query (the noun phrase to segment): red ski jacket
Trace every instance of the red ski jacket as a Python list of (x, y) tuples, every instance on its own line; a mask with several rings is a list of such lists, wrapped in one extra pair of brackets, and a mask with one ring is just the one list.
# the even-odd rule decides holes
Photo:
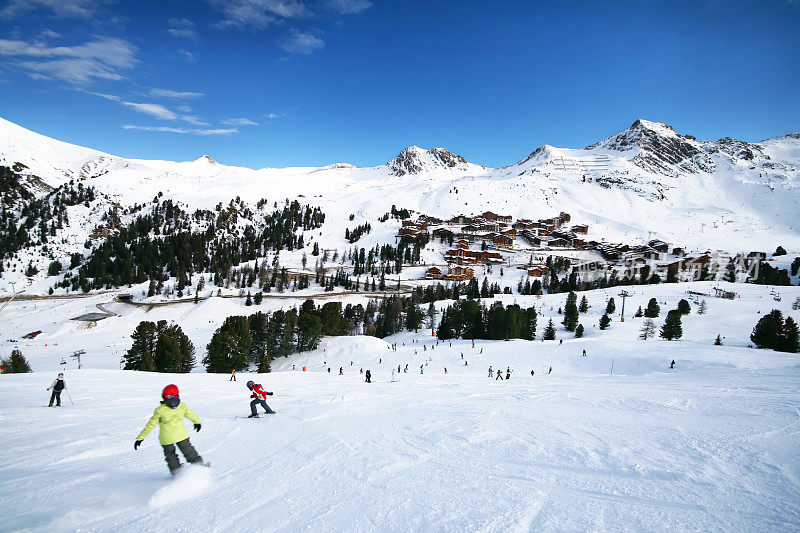
[(256, 394), (256, 397), (260, 396), (262, 399), (266, 399), (266, 397), (269, 393), (263, 389), (261, 384), (255, 384), (253, 387), (252, 391), (255, 396)]

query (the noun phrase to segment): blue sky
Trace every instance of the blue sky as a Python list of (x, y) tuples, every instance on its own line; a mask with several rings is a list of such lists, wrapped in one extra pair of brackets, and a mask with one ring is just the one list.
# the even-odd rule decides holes
[(383, 164), (407, 145), (443, 146), (481, 165), (500, 166), (516, 162), (542, 144), (579, 148), (627, 128), (637, 117), (668, 123), (680, 132), (711, 140), (726, 136), (754, 141), (800, 129), (800, 0), (572, 2), (568, 1), (198, 0), (192, 1), (0, 0), (0, 116), (45, 135), (127, 157), (189, 160), (206, 153), (223, 163), (258, 167), (326, 164), (343, 160), (361, 166)]

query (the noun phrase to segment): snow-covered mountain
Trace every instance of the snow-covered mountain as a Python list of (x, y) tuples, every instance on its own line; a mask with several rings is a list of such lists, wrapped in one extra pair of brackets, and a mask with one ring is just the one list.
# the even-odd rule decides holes
[(800, 132), (751, 144), (727, 138), (708, 142), (680, 134), (664, 124), (638, 119), (625, 131), (579, 150), (542, 146), (517, 163), (501, 168), (486, 168), (440, 147), (429, 151), (412, 145), (383, 166), (358, 168), (343, 162), (327, 166), (254, 169), (223, 165), (206, 156), (187, 162), (128, 159), (54, 140), (0, 119), (0, 162), (53, 187), (73, 179), (95, 187), (104, 196), (123, 205), (147, 202), (160, 192), (191, 207), (210, 207), (233, 198), (281, 200), (300, 197), (321, 207), (334, 220), (354, 214), (367, 221), (379, 217), (394, 205), (441, 217), (493, 211), (518, 217), (538, 218), (567, 211), (574, 221), (589, 224), (595, 239), (634, 241), (654, 236), (692, 248), (737, 250), (774, 249), (777, 244), (800, 250)]

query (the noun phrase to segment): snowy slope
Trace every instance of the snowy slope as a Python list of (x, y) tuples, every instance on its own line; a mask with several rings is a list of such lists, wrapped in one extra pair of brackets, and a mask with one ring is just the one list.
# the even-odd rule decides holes
[[(563, 342), (489, 341), (441, 343), (432, 350), (430, 332), (402, 333), (386, 339), (343, 337), (325, 339), (318, 350), (275, 361), (272, 374), (228, 376), (202, 374), (167, 375), (114, 370), (138, 319), (172, 318), (186, 330), (199, 351), (225, 315), (254, 311), (224, 298), (151, 310), (113, 304), (108, 308), (119, 314), (87, 330), (67, 320), (80, 309), (80, 301), (13, 302), (6, 308), (12, 329), (47, 327), (37, 339), (19, 343), (37, 373), (0, 376), (0, 440), (5, 460), (0, 468), (0, 503), (4, 512), (4, 530), (51, 530), (366, 531), (762, 530), (791, 531), (800, 527), (800, 438), (797, 405), (800, 395), (799, 356), (746, 348), (749, 330), (761, 314), (776, 306), (797, 319), (789, 304), (800, 294), (799, 287), (781, 288), (782, 302), (774, 302), (767, 286), (736, 285), (742, 297), (732, 301), (707, 298), (708, 314), (683, 317), (684, 337), (680, 342), (635, 340), (642, 321), (629, 315), (651, 296), (662, 302), (662, 315), (690, 290), (708, 292), (712, 284), (636, 286), (626, 306), (626, 319), (602, 333), (594, 327), (612, 291), (586, 291), (592, 309), (581, 317), (587, 336), (577, 340), (558, 327)], [(169, 479), (155, 431), (136, 452), (132, 443), (156, 405), (161, 388), (172, 381), (180, 387), (183, 400), (199, 414), (204, 427), (190, 438), (212, 470), (193, 470), (185, 478)], [(69, 395), (60, 410), (43, 407), (61, 356), (81, 346), (88, 351), (80, 372), (70, 359), (66, 374)], [(268, 402), (279, 414), (247, 421), (249, 394), (243, 383), (251, 377), (276, 393)], [(539, 331), (566, 295), (503, 298), (540, 309)], [(488, 365), (514, 371), (509, 382), (487, 378)], [(264, 300), (267, 308), (296, 305), (299, 301)], [(407, 364), (410, 370), (391, 382), (391, 369)], [(372, 370), (374, 384), (364, 384), (360, 368)], [(717, 331), (725, 337), (725, 347), (711, 345)], [(99, 295), (84, 299), (88, 309)]]
[(125, 205), (151, 200), (159, 191), (192, 207), (208, 208), (237, 196), (248, 200), (298, 198), (322, 207), (333, 221), (354, 214), (369, 222), (389, 211), (392, 204), (440, 217), (481, 213), (487, 209), (516, 217), (540, 218), (566, 211), (571, 214), (573, 223), (587, 223), (596, 233), (589, 238), (636, 242), (653, 236), (694, 249), (719, 249), (730, 250), (773, 249), (779, 244), (798, 251), (800, 244), (800, 134), (791, 134), (753, 144), (729, 139), (709, 142), (682, 135), (663, 124), (638, 119), (628, 130), (581, 150), (543, 146), (518, 163), (497, 170), (474, 164), (446, 150), (409, 147), (385, 165), (364, 169), (341, 163), (319, 168), (302, 167), (252, 169), (222, 165), (205, 155), (189, 163), (126, 159), (48, 139), (0, 119), (0, 163), (28, 165), (22, 172), (38, 176), (53, 186), (75, 176)]

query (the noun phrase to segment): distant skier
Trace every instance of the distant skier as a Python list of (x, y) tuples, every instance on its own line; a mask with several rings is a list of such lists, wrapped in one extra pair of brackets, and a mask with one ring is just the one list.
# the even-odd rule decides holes
[(444, 369), (444, 374), (447, 374), (447, 370), (445, 366)]
[(464, 356), (463, 358), (463, 353), (461, 353), (461, 358), (463, 361)]
[(562, 345), (563, 343), (563, 339), (560, 339), (559, 341), (559, 345)]
[(464, 364), (464, 366), (468, 366), (468, 363), (465, 359)]
[(365, 375), (366, 379), (365, 382), (367, 383), (371, 383), (371, 371), (369, 370), (367, 370)]
[(236, 371), (234, 368), (231, 373), (231, 377), (229, 381), (236, 381)]
[(399, 374), (401, 370), (401, 365), (398, 365), (397, 369), (397, 373)]
[(331, 368), (329, 366), (327, 369), (328, 374), (329, 373), (331, 372)]
[(424, 374), (424, 366), (422, 365), (420, 365), (420, 374)]
[(182, 418), (187, 418), (194, 423), (193, 427), (196, 432), (200, 432), (201, 426), (199, 417), (185, 404), (180, 401), (178, 386), (171, 384), (163, 388), (161, 405), (156, 408), (151, 418), (136, 439), (134, 446), (135, 451), (141, 445), (144, 439), (156, 425), (160, 425), (159, 441), (162, 446), (166, 461), (171, 474), (175, 475), (182, 466), (176, 453), (175, 447), (177, 446), (188, 462), (196, 464), (203, 464), (202, 458), (190, 443), (189, 436)]
[(496, 373), (496, 377), (495, 380), (503, 380), (502, 374), (502, 370), (500, 369), (498, 369)]
[(407, 362), (404, 368), (403, 372), (406, 373), (408, 372), (408, 365)]
[(552, 367), (553, 366), (549, 367), (548, 373), (549, 375), (552, 371)]
[(532, 368), (531, 372), (531, 376), (534, 376), (535, 374), (534, 370)]
[(340, 367), (339, 371), (339, 375), (343, 375), (343, 367)]
[(360, 368), (360, 374), (363, 374), (364, 373), (363, 368)]
[(584, 356), (586, 356), (586, 351), (587, 350), (583, 349), (582, 356), (586, 357)]
[(379, 364), (383, 363), (382, 362), (382, 358), (379, 358)]
[(489, 378), (494, 377), (493, 367), (491, 365), (489, 368)]
[(675, 361), (676, 360), (672, 360), (670, 365), (670, 369), (674, 369)]
[(53, 407), (53, 402), (56, 401), (56, 406), (61, 406), (61, 393), (66, 387), (63, 373), (59, 373), (57, 377), (53, 382), (47, 389), (48, 391), (52, 389), (52, 392), (49, 404), (49, 407)]
[(482, 354), (483, 352), (483, 348), (481, 348), (479, 353)]
[(265, 400), (267, 395), (268, 397), (274, 394), (264, 390), (261, 384), (255, 384), (252, 380), (247, 382), (247, 387), (252, 393), (250, 397), (254, 399), (250, 402), (251, 414), (247, 418), (259, 418), (256, 406), (260, 404), (264, 409), (266, 414), (276, 414), (268, 405)]

